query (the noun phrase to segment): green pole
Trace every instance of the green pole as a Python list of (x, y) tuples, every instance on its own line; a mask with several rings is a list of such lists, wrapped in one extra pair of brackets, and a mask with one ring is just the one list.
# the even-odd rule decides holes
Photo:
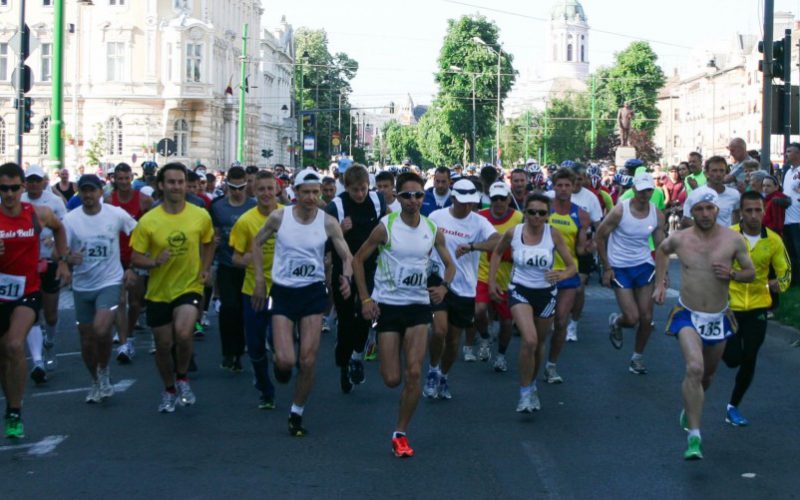
[(543, 120), (543, 138), (544, 158), (543, 163), (546, 165), (548, 162), (548, 150), (547, 146), (548, 138), (548, 118), (547, 105), (545, 102), (545, 108)]
[(241, 69), (240, 90), (240, 94), (238, 118), (237, 155), (237, 162), (244, 163), (244, 146), (245, 124), (245, 105), (246, 83), (246, 68), (248, 28), (248, 24), (246, 22), (243, 27), (242, 43)]
[(591, 91), (591, 153), (593, 156), (596, 146), (597, 133), (596, 120), (596, 76), (592, 74)]
[(63, 115), (63, 50), (64, 28), (64, 0), (55, 0), (54, 7), (52, 75), (51, 121), (49, 127), (49, 156), (53, 166), (61, 169), (64, 164), (64, 147), (63, 136), (64, 132)]

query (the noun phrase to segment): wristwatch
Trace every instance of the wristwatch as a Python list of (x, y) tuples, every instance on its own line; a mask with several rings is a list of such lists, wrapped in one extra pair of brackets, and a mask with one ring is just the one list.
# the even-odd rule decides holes
[(449, 292), (450, 289), (450, 283), (446, 281), (442, 280), (441, 285), (441, 286), (445, 287)]

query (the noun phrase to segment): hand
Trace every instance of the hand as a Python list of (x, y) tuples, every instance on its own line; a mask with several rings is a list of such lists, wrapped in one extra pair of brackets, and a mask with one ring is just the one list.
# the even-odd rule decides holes
[(132, 290), (135, 286), (137, 282), (138, 278), (137, 274), (131, 269), (129, 269), (124, 272), (123, 283), (126, 290)]
[(70, 284), (71, 280), (71, 273), (68, 266), (66, 262), (60, 260), (56, 271), (56, 280), (60, 282), (60, 286), (64, 287)]
[(439, 285), (441, 286), (436, 286), (428, 288), (430, 299), (433, 304), (437, 304), (441, 303), (448, 292), (448, 290), (445, 286)]
[(770, 292), (775, 293), (780, 293), (780, 286), (778, 280), (773, 279), (768, 281), (768, 285)]
[(253, 291), (251, 298), (251, 303), (253, 310), (257, 312), (263, 310), (266, 305), (266, 285), (262, 276), (260, 279), (256, 279)]
[(380, 314), (380, 310), (378, 305), (372, 300), (368, 300), (366, 303), (362, 302), (361, 309), (363, 318), (371, 322), (377, 320)]
[(693, 189), (697, 189), (698, 186), (697, 183), (696, 179), (692, 178), (687, 178), (686, 181), (691, 187)]
[(156, 267), (160, 266), (164, 264), (168, 261), (171, 256), (171, 254), (169, 250), (164, 250), (163, 252), (156, 257), (155, 261)]
[(602, 282), (603, 286), (607, 287), (611, 287), (611, 283), (615, 278), (615, 274), (612, 268), (610, 266), (605, 268), (602, 277)]
[(211, 285), (210, 280), (211, 282), (212, 273), (208, 270), (202, 270), (199, 274), (199, 278), (204, 285), (207, 286)]
[(70, 265), (77, 266), (82, 264), (83, 262), (83, 253), (81, 252), (71, 251), (67, 259), (67, 260)]
[(352, 229), (353, 225), (352, 220), (350, 217), (345, 217), (342, 221), (340, 225), (343, 233), (345, 233)]
[(563, 271), (554, 271), (552, 270), (545, 273), (545, 278), (549, 283), (553, 284), (557, 283), (563, 279)]
[(218, 246), (220, 244), (221, 240), (221, 237), (218, 232), (217, 234), (216, 231), (213, 238), (214, 243)]
[(661, 305), (665, 302), (666, 294), (666, 288), (667, 288), (665, 283), (661, 283), (656, 286), (652, 296), (656, 304)]
[(458, 258), (471, 252), (470, 244), (461, 244), (459, 245), (458, 245), (455, 252), (456, 258)]
[(731, 269), (729, 265), (718, 263), (713, 263), (712, 267), (715, 277), (721, 280), (727, 280), (725, 281), (731, 280)]
[(350, 278), (340, 274), (339, 279), (339, 289), (342, 296), (345, 300), (350, 298), (351, 292), (350, 282)]
[(503, 297), (504, 293), (503, 291), (496, 282), (490, 281), (489, 286), (489, 292), (491, 300), (495, 302), (503, 302)]

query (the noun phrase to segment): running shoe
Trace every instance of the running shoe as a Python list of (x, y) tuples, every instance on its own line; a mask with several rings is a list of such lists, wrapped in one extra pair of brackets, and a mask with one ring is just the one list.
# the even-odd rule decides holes
[(113, 386), (110, 381), (110, 371), (108, 367), (104, 369), (97, 369), (97, 375), (99, 383), (99, 391), (101, 398), (105, 399), (110, 397), (114, 395), (115, 391)]
[(220, 368), (226, 370), (232, 370), (233, 364), (233, 357), (231, 356), (223, 356), (223, 358), (220, 364)]
[(643, 375), (648, 373), (646, 367), (641, 358), (637, 359), (631, 359), (629, 366), (629, 372), (634, 374)]
[(489, 339), (481, 339), (478, 352), (478, 359), (481, 361), (486, 362), (490, 360), (491, 356), (491, 348)]
[(449, 389), (448, 381), (445, 376), (440, 377), (437, 389), (437, 393), (436, 397), (437, 399), (448, 400), (452, 399), (452, 395)]
[(326, 317), (323, 317), (322, 324), (322, 333), (329, 333), (330, 331), (331, 330)]
[(112, 340), (113, 344), (117, 345), (120, 344), (120, 340), (118, 332), (115, 331), (113, 335)]
[(302, 416), (295, 413), (290, 413), (290, 416), (288, 420), (289, 432), (292, 437), (302, 437), (307, 436), (308, 432), (302, 425)]
[(577, 333), (578, 321), (570, 320), (567, 327), (566, 341), (571, 342), (577, 342), (578, 340)]
[(622, 328), (619, 326), (618, 321), (621, 316), (619, 313), (611, 313), (608, 318), (609, 332), (609, 338), (611, 343), (614, 348), (618, 350), (622, 348), (623, 344), (623, 335)]
[(541, 409), (541, 404), (540, 399), (538, 395), (538, 391), (536, 390), (532, 390), (531, 393), (531, 404), (533, 411), (540, 411)]
[(340, 385), (341, 389), (344, 394), (348, 394), (353, 390), (353, 385), (350, 379), (348, 367), (340, 367)]
[(412, 457), (414, 454), (414, 450), (409, 446), (407, 438), (405, 435), (401, 435), (392, 438), (392, 448), (393, 452), (396, 457), (403, 458)]
[(100, 387), (99, 380), (93, 380), (92, 385), (90, 389), (85, 398), (85, 402), (88, 404), (98, 404), (102, 402), (102, 397), (100, 393)]
[(684, 409), (682, 409), (679, 416), (679, 424), (682, 429), (687, 432), (689, 431), (689, 426), (687, 417)]
[(546, 365), (544, 370), (544, 374), (547, 384), (558, 384), (563, 383), (563, 378), (557, 373), (555, 365), (548, 366)]
[(426, 382), (423, 391), (423, 396), (430, 398), (435, 398), (437, 394), (437, 390), (439, 383), (439, 373), (433, 370), (429, 370), (426, 378)]
[(58, 367), (58, 362), (55, 351), (53, 339), (45, 336), (43, 340), (43, 358), (46, 370), (50, 372), (54, 371)]
[(221, 306), (221, 301), (218, 297), (214, 297), (212, 301), (214, 310), (217, 314), (219, 314)]
[(234, 356), (232, 364), (231, 371), (235, 373), (241, 373), (243, 370), (243, 368), (240, 356)]
[(190, 386), (188, 379), (180, 379), (176, 381), (176, 385), (177, 391), (179, 395), (179, 401), (181, 405), (186, 406), (192, 405), (196, 403), (196, 398)]
[(268, 397), (264, 395), (259, 397), (258, 409), (265, 410), (270, 410), (275, 409), (276, 405), (273, 397)]
[(365, 353), (364, 357), (365, 361), (373, 361), (377, 359), (377, 345), (374, 341), (370, 341), (365, 349)]
[(688, 445), (687, 449), (683, 454), (685, 460), (696, 460), (703, 459), (701, 440), (701, 436), (689, 436), (688, 441)]
[(116, 359), (120, 364), (130, 364), (135, 354), (135, 349), (133, 344), (130, 340), (118, 347)]
[(494, 371), (499, 373), (508, 371), (508, 366), (507, 361), (505, 355), (498, 353), (495, 359), (493, 366)]
[(531, 392), (521, 394), (516, 408), (516, 412), (521, 413), (533, 413), (533, 407), (531, 399)]
[(23, 422), (19, 413), (7, 413), (5, 417), (5, 437), (11, 439), (20, 439), (25, 437), (24, 434)]
[(733, 426), (739, 427), (740, 426), (745, 426), (749, 425), (749, 420), (742, 416), (738, 410), (736, 406), (729, 406), (727, 410), (726, 415), (725, 421)]
[(204, 327), (200, 322), (196, 322), (195, 325), (193, 335), (196, 341), (197, 340), (203, 340), (205, 337), (205, 331)]
[(175, 411), (177, 400), (177, 394), (172, 392), (164, 391), (163, 390), (162, 395), (161, 402), (158, 407), (158, 411), (162, 413), (171, 413)]
[(45, 368), (44, 360), (34, 361), (34, 366), (30, 373), (30, 378), (34, 381), (36, 385), (41, 385), (47, 382), (47, 374)]
[(200, 322), (201, 326), (205, 328), (210, 326), (210, 322), (208, 319), (208, 314), (205, 310), (202, 314), (201, 320)]
[(348, 362), (348, 376), (352, 384), (356, 385), (363, 384), (365, 381), (363, 362), (361, 360), (351, 359)]
[(473, 350), (473, 346), (466, 346), (466, 345), (462, 347), (463, 357), (465, 362), (473, 362), (477, 361), (477, 358)]

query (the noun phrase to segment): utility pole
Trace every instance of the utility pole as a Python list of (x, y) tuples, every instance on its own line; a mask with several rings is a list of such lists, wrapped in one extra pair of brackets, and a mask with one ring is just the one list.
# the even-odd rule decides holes
[(20, 0), (19, 27), (19, 42), (16, 90), (17, 92), (17, 164), (22, 168), (23, 148), (23, 138), (26, 109), (24, 96), (26, 92), (24, 83), (23, 83), (25, 72), (25, 61), (28, 57), (29, 45), (29, 31), (25, 23), (25, 0)]
[(547, 165), (548, 159), (548, 152), (547, 148), (548, 134), (548, 118), (547, 105), (547, 101), (545, 101), (545, 107), (543, 121), (543, 147), (544, 151), (543, 158), (543, 164)]
[(301, 55), (301, 59), (299, 64), (300, 68), (300, 79), (298, 91), (298, 115), (297, 117), (298, 123), (297, 127), (298, 131), (298, 139), (299, 151), (298, 155), (299, 165), (299, 169), (303, 169), (304, 151), (304, 131), (303, 129), (304, 125), (303, 121), (304, 93), (304, 70), (303, 59), (305, 52)]
[(63, 111), (63, 60), (64, 18), (64, 0), (54, 0), (54, 7), (52, 81), (51, 118), (49, 132), (49, 154), (52, 166), (61, 169), (64, 165), (64, 134)]
[(494, 166), (497, 166), (500, 160), (500, 133), (501, 119), (500, 115), (501, 99), (501, 65), (502, 51), (501, 49), (497, 51), (498, 58), (497, 71), (497, 98), (496, 121), (496, 135), (495, 158)]
[(774, 9), (774, 0), (764, 0), (763, 51), (763, 63), (762, 68), (763, 72), (762, 91), (761, 164), (761, 169), (770, 172), (771, 170), (771, 160), (770, 155), (771, 143), (772, 85), (773, 68), (772, 65)]
[(791, 75), (793, 70), (791, 54), (792, 54), (792, 45), (791, 41), (792, 30), (786, 29), (784, 34), (783, 45), (783, 59), (782, 64), (784, 73), (783, 78), (784, 83), (783, 88), (784, 97), (782, 115), (783, 113), (783, 149), (784, 155), (790, 143), (791, 127), (791, 96), (792, 92), (791, 85)]
[(476, 161), (476, 150), (477, 146), (476, 133), (476, 81), (477, 75), (472, 74), (472, 130), (472, 137), (471, 160), (472, 164), (474, 165)]
[(242, 44), (241, 67), (240, 94), (238, 116), (237, 158), (237, 162), (244, 163), (244, 146), (245, 124), (245, 105), (246, 87), (247, 51), (248, 25), (246, 22), (243, 27)]
[(591, 125), (590, 142), (591, 152), (590, 154), (593, 158), (596, 145), (597, 134), (596, 119), (596, 75), (593, 74), (591, 84)]

